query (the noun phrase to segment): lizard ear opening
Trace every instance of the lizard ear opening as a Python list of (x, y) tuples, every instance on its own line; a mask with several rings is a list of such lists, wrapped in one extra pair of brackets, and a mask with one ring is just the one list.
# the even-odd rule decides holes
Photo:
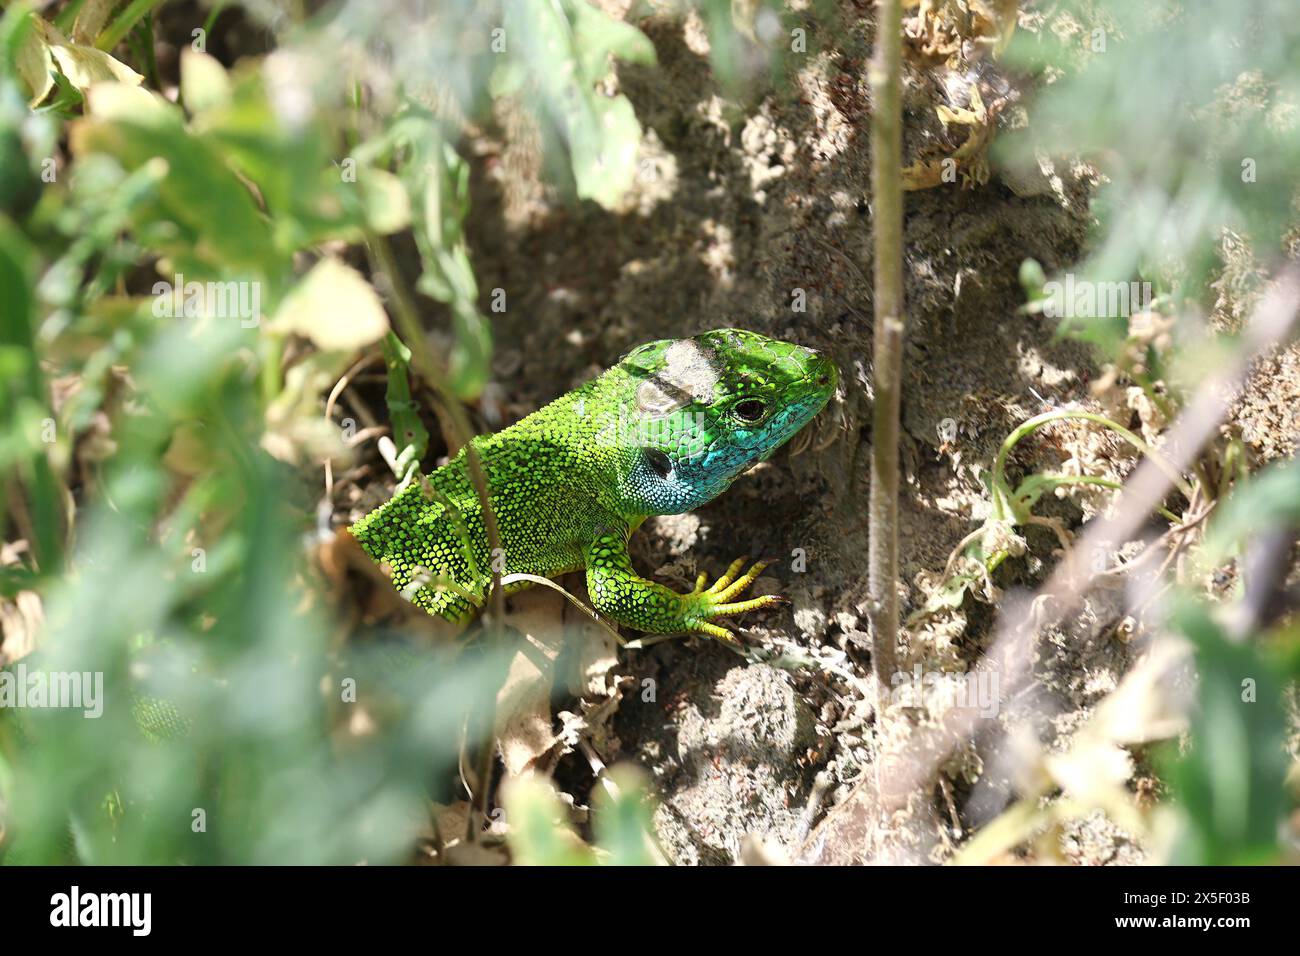
[(647, 449), (645, 453), (647, 462), (652, 471), (659, 477), (666, 480), (672, 473), (673, 468), (671, 460), (665, 453), (657, 449)]

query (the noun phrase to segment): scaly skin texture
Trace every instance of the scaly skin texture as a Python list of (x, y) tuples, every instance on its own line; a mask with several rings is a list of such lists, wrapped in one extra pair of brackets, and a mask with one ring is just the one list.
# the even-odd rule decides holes
[(393, 584), (416, 604), (450, 621), (465, 622), (477, 614), (490, 587), (494, 565), (504, 575), (523, 573), (550, 578), (585, 568), (592, 607), (619, 623), (650, 633), (700, 633), (731, 641), (731, 632), (712, 621), (778, 602), (773, 595), (733, 601), (763, 570), (761, 562), (743, 572), (745, 559), (738, 560), (709, 588), (702, 574), (693, 591), (683, 595), (637, 575), (628, 557), (628, 538), (649, 515), (684, 513), (713, 499), (747, 468), (771, 455), (820, 411), (837, 387), (835, 364), (817, 352), (746, 331), (725, 328), (688, 339), (655, 341), (634, 350), (604, 374), (497, 434), (472, 439), (481, 458), (499, 530), (502, 554), (490, 555), (478, 497), (468, 474), (464, 449), (444, 467), (411, 484), (350, 529), (367, 553), (390, 571)]

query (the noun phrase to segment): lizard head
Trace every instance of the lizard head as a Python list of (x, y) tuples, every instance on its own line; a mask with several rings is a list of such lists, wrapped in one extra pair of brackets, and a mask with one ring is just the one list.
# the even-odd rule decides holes
[(745, 470), (770, 456), (824, 408), (837, 386), (838, 372), (832, 360), (816, 351), (745, 330), (721, 329), (684, 339), (655, 341), (629, 352), (618, 365), (630, 392), (621, 397), (623, 425), (631, 424), (626, 441), (636, 449), (623, 482), (623, 495), (645, 514), (674, 514), (688, 511), (714, 498)]

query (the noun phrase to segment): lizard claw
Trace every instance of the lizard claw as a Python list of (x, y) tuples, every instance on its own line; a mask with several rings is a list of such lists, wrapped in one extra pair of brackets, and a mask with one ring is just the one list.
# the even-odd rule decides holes
[(742, 646), (734, 632), (727, 628), (707, 622), (702, 622), (696, 625), (696, 632), (736, 647)]

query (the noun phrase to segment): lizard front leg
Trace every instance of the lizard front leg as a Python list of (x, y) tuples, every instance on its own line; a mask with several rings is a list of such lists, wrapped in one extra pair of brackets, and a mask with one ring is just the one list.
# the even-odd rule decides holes
[(656, 634), (699, 633), (733, 644), (738, 643), (731, 631), (711, 621), (784, 602), (782, 597), (767, 595), (741, 601), (732, 600), (753, 582), (767, 565), (763, 562), (754, 563), (744, 574), (739, 574), (747, 561), (743, 558), (733, 562), (724, 575), (706, 589), (707, 575), (701, 573), (693, 591), (683, 594), (638, 576), (632, 566), (627, 549), (628, 534), (607, 533), (597, 537), (588, 550), (586, 560), (588, 590), (594, 609), (618, 622), (642, 631)]

